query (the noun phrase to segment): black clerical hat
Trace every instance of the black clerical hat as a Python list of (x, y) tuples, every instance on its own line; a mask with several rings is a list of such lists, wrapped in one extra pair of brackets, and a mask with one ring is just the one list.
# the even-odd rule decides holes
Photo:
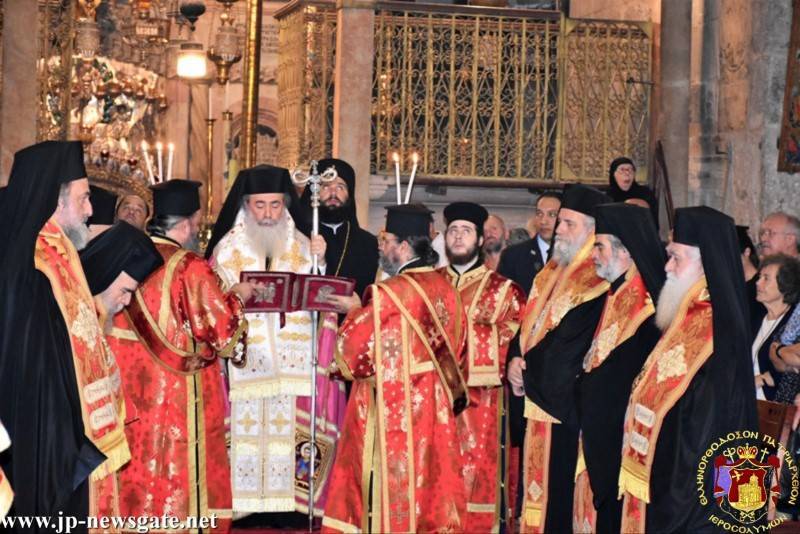
[(421, 204), (406, 204), (402, 205), (397, 205), (387, 206), (386, 232), (396, 235), (400, 240), (412, 236), (423, 236), (428, 237), (430, 234), (430, 224), (432, 220), (432, 211)]
[(593, 216), (594, 209), (597, 205), (611, 202), (611, 198), (601, 191), (591, 187), (580, 184), (565, 185), (565, 190), (562, 201), (561, 207), (582, 213), (589, 216)]
[(666, 262), (665, 250), (662, 245), (651, 214), (648, 209), (626, 203), (597, 204), (594, 213), (596, 223), (595, 234), (608, 234), (616, 236), (629, 252), (641, 275), (651, 297), (656, 300), (664, 283), (665, 277), (664, 266)]
[(355, 187), (355, 172), (353, 168), (350, 164), (343, 160), (335, 158), (326, 158), (318, 161), (318, 172), (322, 173), (332, 167), (335, 169), (339, 177), (347, 184), (349, 195), (353, 198)]
[(475, 224), (478, 236), (483, 235), (483, 227), (488, 217), (488, 211), (482, 206), (478, 204), (470, 202), (454, 202), (445, 207), (443, 213), (446, 223), (449, 226), (454, 220), (464, 220)]
[[(674, 242), (699, 248), (713, 311), (713, 343), (714, 357), (720, 364), (719, 375), (714, 378), (724, 384), (727, 390), (736, 392), (727, 408), (734, 414), (745, 401), (753, 398), (754, 390), (750, 329), (749, 305), (737, 235), (733, 219), (725, 214), (706, 206), (679, 208), (675, 210), (675, 224), (672, 238)], [(753, 405), (745, 408), (750, 422), (754, 424), (757, 420)]]
[(150, 186), (153, 193), (154, 216), (190, 216), (200, 209), (200, 202), (199, 189), (202, 184), (196, 181), (176, 179)]
[(282, 193), (289, 196), (289, 206), (290, 211), (296, 202), (295, 190), (288, 169), (269, 165), (259, 165), (254, 167), (240, 170), (226, 197), (215, 224), (205, 254), (206, 259), (211, 256), (215, 247), (224, 236), (233, 226), (242, 204), (243, 197), (247, 195), (269, 193)]
[(90, 202), (92, 206), (92, 216), (88, 219), (88, 224), (93, 225), (110, 225), (114, 223), (117, 194), (97, 186), (90, 185)]
[(120, 273), (124, 272), (140, 283), (155, 270), (163, 264), (163, 258), (149, 237), (138, 229), (124, 221), (119, 221), (113, 226), (93, 239), (80, 253), (80, 257), (89, 287), (93, 295), (100, 294), (114, 282)]
[(234, 197), (239, 194), (243, 195), (269, 193), (287, 193), (293, 187), (288, 169), (269, 165), (257, 165), (259, 166), (241, 170), (237, 176), (236, 180), (231, 189), (231, 193), (235, 190)]

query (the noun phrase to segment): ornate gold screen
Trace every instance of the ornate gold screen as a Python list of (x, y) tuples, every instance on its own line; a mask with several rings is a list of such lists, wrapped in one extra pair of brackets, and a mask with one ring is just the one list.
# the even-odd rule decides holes
[(649, 158), (651, 51), (650, 25), (642, 23), (566, 20), (561, 65), (564, 88), (559, 122), (561, 127), (560, 146), (561, 150), (559, 180), (607, 183), (609, 162), (618, 156), (627, 155), (637, 162), (638, 172), (645, 176)]
[(324, 2), (307, 2), (285, 14), (275, 14), (279, 21), (279, 61), (277, 79), (279, 99), (278, 122), (280, 144), (280, 165), (293, 166), (305, 164), (309, 159), (326, 157), (331, 154), (333, 123), (333, 89), (336, 31), (336, 14), (331, 4)]
[(373, 104), (372, 167), (374, 172), (386, 171), (392, 166), (391, 153), (398, 150), (404, 157), (414, 150), (420, 154), (420, 173), (425, 176), (540, 179), (552, 179), (556, 134), (559, 16), (542, 14), (537, 18), (384, 11), (376, 16)]
[[(393, 174), (392, 154), (396, 151), (404, 160), (416, 151), (420, 157), (419, 176), (441, 180), (528, 185), (573, 181), (589, 183), (606, 183), (608, 162), (620, 155), (630, 155), (638, 162), (640, 173), (646, 174), (649, 161), (650, 100), (652, 51), (651, 25), (646, 23), (565, 19), (560, 12), (378, 2), (375, 10), (373, 82), (371, 109), (371, 172)], [(279, 126), (283, 164), (288, 165), (330, 153), (336, 13), (334, 2), (297, 0), (275, 14), (280, 21)]]

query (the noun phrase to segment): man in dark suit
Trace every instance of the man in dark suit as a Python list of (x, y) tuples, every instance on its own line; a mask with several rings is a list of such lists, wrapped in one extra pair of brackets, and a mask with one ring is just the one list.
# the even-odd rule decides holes
[(534, 223), (537, 233), (533, 238), (507, 248), (503, 251), (497, 271), (504, 276), (512, 280), (521, 286), (527, 295), (530, 291), (533, 279), (549, 258), (549, 251), (555, 228), (557, 216), (561, 203), (560, 196), (555, 193), (544, 193), (537, 198), (534, 217)]
[[(518, 284), (528, 296), (536, 275), (548, 261), (551, 244), (561, 203), (559, 194), (547, 192), (539, 196), (535, 205), (534, 224), (537, 233), (533, 238), (508, 247), (503, 251), (498, 265), (497, 272)], [(526, 422), (523, 415), (524, 405), (524, 397), (508, 395), (508, 406), (509, 436), (504, 436), (505, 447), (510, 445), (509, 464), (506, 469), (509, 474), (509, 507), (513, 507), (514, 518), (518, 515), (521, 502), (521, 491), (513, 491), (518, 487), (517, 482), (521, 473), (521, 448), (523, 444)], [(518, 334), (512, 341), (508, 352), (507, 361), (521, 357)]]

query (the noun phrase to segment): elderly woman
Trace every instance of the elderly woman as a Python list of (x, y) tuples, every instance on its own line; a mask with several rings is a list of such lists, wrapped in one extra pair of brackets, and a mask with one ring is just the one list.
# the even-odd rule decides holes
[(648, 187), (640, 184), (636, 182), (636, 168), (633, 160), (627, 157), (618, 157), (611, 162), (609, 169), (609, 188), (607, 192), (615, 202), (625, 202), (649, 208), (653, 216), (657, 227), (659, 223), (658, 218), (658, 205), (653, 191)]
[(755, 284), (756, 300), (763, 305), (765, 312), (753, 325), (753, 330), (756, 334), (752, 346), (752, 352), (757, 399), (774, 400), (777, 392), (775, 387), (781, 380), (783, 370), (775, 367), (769, 357), (770, 347), (773, 341), (777, 340), (784, 329), (800, 296), (800, 262), (786, 255), (780, 254), (764, 258)]

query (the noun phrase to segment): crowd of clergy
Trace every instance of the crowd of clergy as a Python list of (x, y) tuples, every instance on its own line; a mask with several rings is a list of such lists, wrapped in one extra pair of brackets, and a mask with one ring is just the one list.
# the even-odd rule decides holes
[[(152, 196), (120, 195), (88, 184), (81, 143), (48, 141), (17, 151), (7, 185), (0, 192), (0, 516), (5, 521), (17, 517), (215, 517), (215, 532), (238, 526), (303, 527), (312, 515), (314, 527), (326, 532), (692, 532), (711, 529), (707, 504), (698, 499), (698, 464), (711, 443), (731, 432), (758, 429), (757, 399), (793, 405), (800, 397), (800, 221), (790, 213), (771, 213), (759, 226), (756, 242), (726, 214), (705, 206), (676, 208), (669, 231), (659, 233), (659, 207), (652, 190), (636, 182), (635, 162), (622, 156), (610, 163), (608, 187), (569, 186), (537, 195), (529, 229), (513, 246), (503, 220), (474, 202), (447, 204), (439, 232), (431, 209), (415, 203), (387, 207), (385, 225), (377, 237), (360, 226), (355, 211), (355, 171), (343, 159), (321, 159), (318, 168), (329, 173), (319, 192), (319, 232), (314, 234), (311, 188), (297, 187), (287, 169), (262, 164), (239, 172), (202, 247), (201, 182), (179, 178), (151, 185)], [(247, 304), (269, 296), (270, 288), (243, 275), (254, 272), (312, 273), (316, 257), (321, 275), (353, 279), (354, 293), (324, 296), (331, 309), (314, 321), (309, 311), (264, 312)], [(312, 382), (312, 351), (319, 361)]]

